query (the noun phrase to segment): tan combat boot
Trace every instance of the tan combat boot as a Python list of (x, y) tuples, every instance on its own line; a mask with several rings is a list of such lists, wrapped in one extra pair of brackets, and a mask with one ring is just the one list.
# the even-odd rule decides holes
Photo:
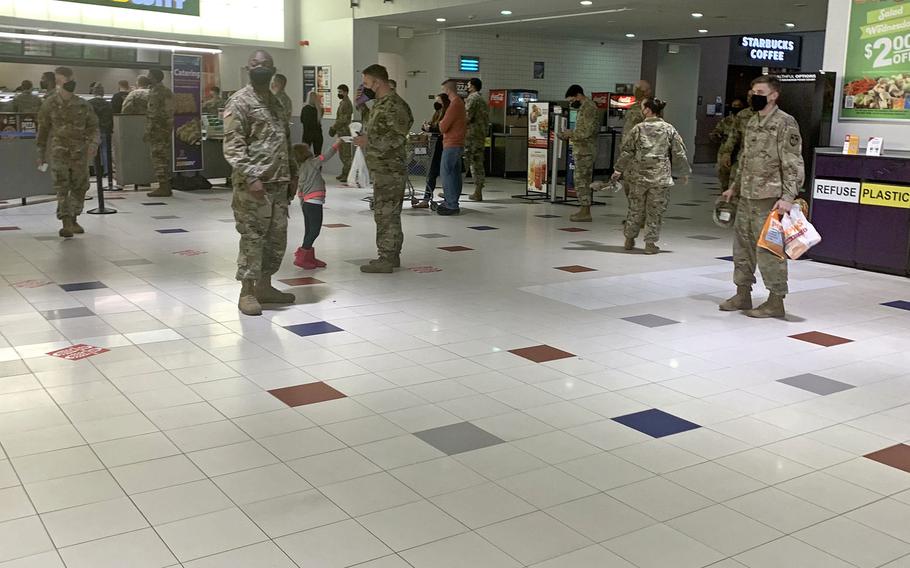
[(160, 183), (158, 189), (152, 191), (147, 193), (147, 197), (172, 197), (172, 190), (169, 183)]
[(751, 318), (763, 319), (768, 318), (785, 318), (784, 296), (775, 293), (771, 293), (767, 301), (755, 309), (746, 311), (744, 314)]
[(624, 250), (629, 251), (633, 250), (635, 246), (635, 239), (631, 238), (626, 238), (624, 244)]
[(731, 311), (752, 310), (753, 304), (751, 294), (751, 287), (745, 286), (737, 286), (737, 294), (723, 302), (718, 308), (722, 311)]
[(400, 261), (396, 262), (394, 258), (388, 257), (381, 257), (378, 259), (374, 259), (367, 264), (360, 267), (361, 272), (371, 274), (388, 274), (393, 273), (397, 263), (400, 266)]
[(72, 220), (72, 232), (75, 234), (84, 234), (85, 232), (84, 228), (80, 225), (79, 225), (77, 221), (77, 217), (73, 217)]
[(590, 211), (590, 206), (581, 206), (578, 212), (570, 216), (570, 221), (575, 222), (592, 222), (592, 217)]
[(660, 248), (654, 243), (646, 243), (645, 254), (650, 255), (655, 255), (660, 252)]
[(469, 196), (469, 200), (477, 202), (483, 202), (483, 185), (476, 185), (473, 193)]
[(260, 304), (291, 304), (296, 302), (296, 297), (294, 294), (282, 292), (274, 288), (271, 284), (270, 277), (262, 277), (257, 282), (255, 288), (255, 296)]
[(252, 316), (257, 316), (262, 314), (262, 308), (255, 295), (255, 281), (251, 279), (242, 280), (242, 286), (240, 294), (238, 306), (240, 311), (245, 315)]
[(70, 238), (74, 236), (72, 221), (71, 217), (61, 217), (62, 227), (58, 232), (59, 236), (65, 238)]
[(374, 264), (384, 262), (386, 258), (390, 262), (391, 262), (394, 268), (400, 268), (401, 266), (400, 255), (396, 254), (379, 257), (381, 258), (371, 260), (368, 264)]

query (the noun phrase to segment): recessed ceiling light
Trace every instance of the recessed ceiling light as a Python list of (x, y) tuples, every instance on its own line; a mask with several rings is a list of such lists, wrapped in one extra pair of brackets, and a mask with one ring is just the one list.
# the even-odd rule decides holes
[(783, 24), (788, 28), (794, 28), (797, 26), (793, 23), (788, 22), (788, 23)]
[(694, 18), (701, 18), (705, 15), (703, 14), (704, 13), (694, 12), (690, 15)]
[(698, 33), (704, 34), (708, 33), (709, 30), (705, 29), (700, 29), (699, 28)]
[(580, 3), (583, 6), (590, 6), (593, 4), (592, 0), (581, 0)]
[(630, 38), (634, 38), (637, 36), (633, 33), (628, 33), (624, 35), (626, 36), (624, 37)]
[(505, 16), (512, 15), (512, 11), (508, 10), (503, 10), (499, 13), (501, 13), (501, 15), (507, 15)]
[(436, 18), (436, 22), (445, 22), (447, 21), (446, 18)]

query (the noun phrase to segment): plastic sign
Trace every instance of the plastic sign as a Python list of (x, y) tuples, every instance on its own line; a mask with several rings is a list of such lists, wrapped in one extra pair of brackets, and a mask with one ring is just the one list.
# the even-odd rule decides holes
[(498, 89), (489, 91), (489, 106), (492, 108), (506, 108), (506, 101), (507, 91), (502, 89)]
[(103, 6), (124, 8), (162, 12), (172, 14), (195, 16), (199, 16), (199, 0), (62, 0), (62, 1)]
[(461, 72), (474, 73), (478, 73), (480, 70), (480, 62), (478, 57), (474, 56), (466, 56), (462, 55), (460, 58), (460, 62), (459, 69)]
[(734, 65), (799, 69), (801, 65), (801, 38), (797, 36), (784, 35), (776, 36), (747, 36), (732, 37), (730, 62)]
[(861, 183), (855, 182), (851, 182), (835, 180), (820, 179), (816, 179), (813, 188), (813, 199), (817, 200), (832, 201), (855, 204), (859, 203)]
[(906, 209), (910, 209), (910, 187), (871, 183), (864, 183), (861, 188), (860, 203), (864, 205), (871, 205)]

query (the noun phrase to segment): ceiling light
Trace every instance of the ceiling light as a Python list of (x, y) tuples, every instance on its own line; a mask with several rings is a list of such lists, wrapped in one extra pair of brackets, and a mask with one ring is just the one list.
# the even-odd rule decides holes
[(505, 16), (512, 15), (512, 11), (508, 10), (503, 10), (499, 13), (501, 13), (501, 15), (507, 15)]
[(797, 26), (793, 23), (788, 23), (790, 22), (783, 24), (788, 28), (794, 28)]
[(53, 36), (34, 34), (0, 32), (0, 39), (11, 39), (41, 41), (45, 42), (84, 45), (100, 46), (167, 51), (177, 51), (195, 53), (220, 54), (223, 50), (209, 48), (187, 47), (179, 45), (142, 43), (133, 42), (58, 36)]
[(593, 4), (592, 0), (581, 0), (580, 3), (583, 6), (590, 6)]
[(634, 38), (637, 36), (633, 33), (628, 33), (624, 35), (626, 36), (624, 37), (630, 38)]
[(447, 18), (436, 18), (436, 22), (440, 22), (440, 23), (448, 21), (445, 19)]
[(694, 12), (690, 15), (694, 18), (701, 18), (705, 15), (703, 14), (704, 13)]
[(709, 30), (705, 29), (699, 29), (697, 33), (704, 34), (708, 33)]

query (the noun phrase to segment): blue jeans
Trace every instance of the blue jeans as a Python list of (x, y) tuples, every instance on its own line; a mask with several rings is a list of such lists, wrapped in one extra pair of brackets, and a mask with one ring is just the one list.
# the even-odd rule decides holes
[(441, 175), (443, 182), (443, 191), (445, 196), (444, 203), (446, 208), (456, 210), (460, 208), (459, 201), (462, 191), (462, 177), (461, 166), (462, 156), (464, 151), (464, 147), (453, 147), (443, 149), (441, 164)]

